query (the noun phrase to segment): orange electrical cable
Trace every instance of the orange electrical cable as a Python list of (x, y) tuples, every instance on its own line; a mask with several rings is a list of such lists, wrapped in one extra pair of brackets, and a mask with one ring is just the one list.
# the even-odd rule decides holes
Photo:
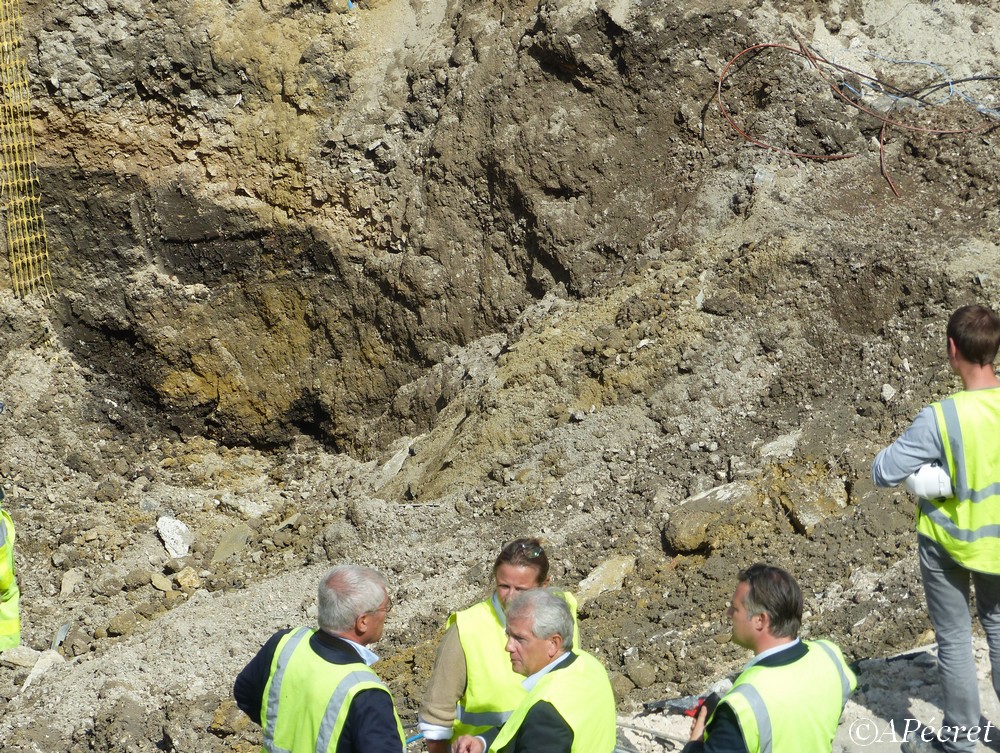
[(772, 145), (754, 138), (748, 134), (736, 124), (729, 112), (722, 95), (722, 85), (731, 67), (741, 58), (748, 53), (763, 49), (771, 48), (788, 50), (796, 54), (802, 53), (787, 45), (772, 43), (751, 46), (745, 49), (729, 61), (719, 76), (717, 84), (717, 98), (721, 114), (729, 123), (743, 138), (756, 145), (773, 151), (791, 156), (817, 160), (837, 160), (850, 158), (858, 155), (852, 153), (848, 154), (824, 155), (797, 152)]
[(878, 80), (839, 64), (834, 63), (814, 51), (793, 31), (799, 45), (798, 49), (789, 45), (777, 43), (764, 43), (751, 46), (741, 51), (724, 66), (717, 80), (717, 101), (721, 115), (739, 135), (754, 145), (779, 153), (805, 159), (832, 161), (853, 158), (856, 153), (822, 155), (795, 151), (770, 144), (749, 134), (735, 122), (725, 102), (723, 95), (723, 84), (735, 64), (746, 55), (766, 49), (784, 50), (806, 58), (839, 99), (881, 123), (879, 139), (880, 161), (880, 171), (897, 198), (901, 195), (889, 174), (884, 153), (886, 128), (892, 127), (908, 131), (937, 135), (956, 135), (980, 133), (997, 127), (996, 123), (990, 122), (971, 128), (940, 129), (908, 124), (866, 107), (845, 95), (838, 84), (828, 76), (823, 69), (824, 65), (873, 81)]

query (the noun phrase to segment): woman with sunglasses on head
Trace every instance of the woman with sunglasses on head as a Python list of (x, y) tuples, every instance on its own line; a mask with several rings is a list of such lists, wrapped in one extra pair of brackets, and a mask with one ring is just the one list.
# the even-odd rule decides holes
[[(429, 753), (449, 753), (451, 741), (461, 735), (475, 735), (491, 727), (501, 726), (526, 693), (522, 686), (523, 676), (514, 672), (505, 647), (507, 643), (505, 607), (518, 593), (549, 585), (549, 561), (540, 541), (535, 538), (522, 538), (506, 544), (496, 559), (493, 569), (495, 587), (492, 597), (449, 616), (445, 634), (441, 641), (430, 680), (419, 710), (419, 722)], [(564, 591), (563, 595), (574, 616), (575, 645), (579, 645), (578, 629), (576, 625), (576, 602), (572, 595)]]

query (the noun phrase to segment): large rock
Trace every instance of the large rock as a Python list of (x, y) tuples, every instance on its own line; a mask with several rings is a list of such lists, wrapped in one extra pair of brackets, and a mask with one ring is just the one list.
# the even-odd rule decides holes
[(814, 476), (810, 474), (805, 476), (794, 476), (781, 484), (775, 495), (788, 514), (796, 530), (807, 535), (811, 535), (816, 525), (825, 519), (839, 514), (848, 504), (848, 493), (843, 479), (823, 474)]
[(668, 513), (668, 517), (663, 527), (663, 534), (668, 547), (678, 553), (692, 552), (704, 549), (710, 546), (710, 533), (713, 525), (724, 519), (735, 504), (751, 499), (754, 494), (753, 488), (746, 482), (738, 481), (713, 488), (690, 497)]
[(631, 556), (622, 556), (612, 558), (601, 563), (579, 584), (576, 594), (578, 600), (581, 604), (607, 591), (620, 590), (626, 577), (634, 571), (636, 558)]

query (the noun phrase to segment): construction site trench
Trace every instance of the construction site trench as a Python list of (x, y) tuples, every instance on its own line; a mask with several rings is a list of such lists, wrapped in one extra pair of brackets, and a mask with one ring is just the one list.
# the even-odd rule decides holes
[[(12, 258), (0, 259), (0, 479), (16, 529), (24, 645), (0, 656), (0, 748), (7, 753), (247, 753), (260, 747), (260, 731), (232, 702), (232, 679), (276, 629), (315, 622), (315, 583), (333, 563), (360, 562), (387, 574), (394, 602), (376, 666), (411, 725), (449, 612), (488, 595), (496, 551), (514, 537), (540, 535), (554, 564), (553, 583), (579, 594), (582, 644), (609, 668), (622, 717), (643, 725), (642, 702), (700, 692), (747, 661), (724, 619), (737, 571), (759, 560), (783, 566), (797, 576), (806, 594), (805, 636), (833, 638), (851, 661), (877, 660), (932, 643), (916, 562), (912, 497), (872, 487), (870, 461), (927, 403), (960, 387), (945, 360), (944, 322), (963, 303), (1000, 304), (1000, 197), (997, 191), (1000, 10), (986, 0), (549, 1), (517, 5), (501, 0), (226, 0), (37, 0), (0, 3), (20, 14), (38, 175), (52, 293), (15, 294)], [(882, 716), (935, 700), (932, 659), (898, 682), (864, 681), (856, 704)]]

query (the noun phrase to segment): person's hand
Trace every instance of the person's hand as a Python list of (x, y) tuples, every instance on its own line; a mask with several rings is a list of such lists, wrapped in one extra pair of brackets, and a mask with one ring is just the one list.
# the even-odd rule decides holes
[(708, 710), (706, 706), (702, 705), (697, 715), (692, 723), (689, 740), (694, 741), (702, 740), (706, 724), (708, 714)]
[(431, 740), (425, 738), (425, 743), (428, 753), (450, 753), (450, 746), (448, 740)]
[(458, 738), (454, 743), (452, 747), (452, 753), (484, 753), (484, 747), (482, 741), (475, 737), (465, 735)]

